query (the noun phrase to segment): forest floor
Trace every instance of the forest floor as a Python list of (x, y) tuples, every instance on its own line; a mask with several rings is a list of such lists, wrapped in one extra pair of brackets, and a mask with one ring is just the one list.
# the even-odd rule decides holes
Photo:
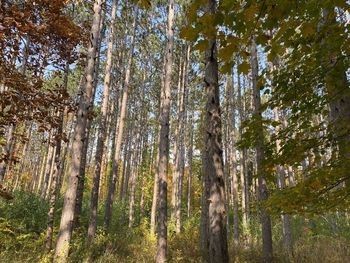
[[(51, 262), (52, 253), (47, 255), (44, 248), (46, 223), (46, 215), (48, 204), (35, 195), (23, 193), (15, 193), (15, 198), (11, 202), (0, 200), (0, 262)], [(294, 239), (293, 256), (289, 257), (283, 253), (279, 217), (274, 218), (274, 252), (275, 262), (317, 263), (328, 262), (350, 262), (350, 228), (345, 219), (338, 215), (338, 217), (328, 216), (319, 217), (309, 220), (294, 217), (293, 224), (293, 235)], [(131, 229), (127, 227), (125, 212), (126, 207), (115, 208), (113, 225), (108, 235), (101, 230), (98, 231), (93, 248), (89, 252), (92, 256), (93, 262), (118, 262), (122, 263), (129, 262), (154, 262), (156, 243), (155, 237), (149, 234), (149, 226), (148, 221), (144, 219), (140, 220), (138, 225)], [(199, 245), (199, 212), (184, 223), (182, 234), (176, 235), (173, 226), (169, 223), (169, 262), (201, 262), (201, 255)], [(251, 236), (255, 236), (247, 247), (234, 248), (233, 244), (230, 240), (230, 262), (261, 262), (258, 227), (251, 225)], [(81, 218), (80, 227), (75, 229), (69, 262), (82, 262), (86, 256), (85, 241), (88, 210), (86, 206)], [(55, 220), (56, 232), (59, 221)], [(61, 200), (59, 206), (63, 206)], [(102, 209), (100, 215), (102, 220)], [(335, 217), (336, 221), (331, 222)]]

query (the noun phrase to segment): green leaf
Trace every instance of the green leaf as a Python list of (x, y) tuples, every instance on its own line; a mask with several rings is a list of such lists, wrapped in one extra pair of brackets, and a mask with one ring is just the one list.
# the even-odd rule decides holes
[(234, 65), (233, 61), (229, 61), (231, 62), (226, 63), (220, 68), (220, 72), (223, 74), (226, 74), (231, 72), (232, 71), (233, 63)]
[(206, 40), (199, 40), (195, 46), (194, 45), (194, 50), (197, 50), (203, 52), (207, 50), (208, 48), (208, 41)]
[(239, 65), (238, 66), (238, 72), (242, 73), (246, 75), (248, 74), (250, 69), (250, 65), (245, 61), (243, 62)]
[(314, 34), (315, 32), (315, 25), (313, 23), (309, 22), (308, 23), (304, 23), (301, 29), (301, 32), (304, 37), (307, 37)]
[(195, 42), (197, 40), (198, 36), (198, 32), (195, 27), (194, 29), (192, 26), (185, 26), (187, 27), (182, 27), (180, 31), (180, 37), (186, 40), (191, 42)]

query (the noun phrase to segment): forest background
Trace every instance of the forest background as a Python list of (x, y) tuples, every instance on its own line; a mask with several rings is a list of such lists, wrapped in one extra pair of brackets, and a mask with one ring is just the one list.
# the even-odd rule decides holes
[(248, 0), (138, 1), (98, 0), (92, 1), (0, 0), (0, 212), (0, 262), (193, 262), (350, 262), (349, 182), (350, 160), (350, 77), (349, 0)]

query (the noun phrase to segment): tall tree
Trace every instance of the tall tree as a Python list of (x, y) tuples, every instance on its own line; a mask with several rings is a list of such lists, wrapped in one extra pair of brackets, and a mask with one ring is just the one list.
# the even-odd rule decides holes
[(229, 135), (230, 139), (229, 140), (230, 144), (228, 145), (230, 154), (229, 155), (230, 159), (229, 162), (229, 166), (231, 178), (231, 189), (233, 212), (233, 236), (235, 244), (237, 245), (239, 241), (239, 228), (238, 197), (238, 189), (237, 166), (236, 147), (235, 143), (236, 135), (236, 107), (235, 92), (235, 88), (233, 85), (233, 74), (229, 78), (229, 99), (228, 97), (229, 103), (229, 110), (228, 114), (229, 118), (228, 117), (229, 122), (228, 126), (229, 130)]
[(157, 249), (156, 263), (162, 263), (167, 261), (167, 192), (168, 184), (167, 186), (168, 169), (169, 147), (170, 114), (171, 99), (172, 71), (174, 37), (174, 31), (173, 26), (175, 17), (174, 8), (174, 0), (168, 0), (168, 13), (166, 34), (167, 36), (167, 41), (165, 57), (164, 74), (164, 86), (162, 87), (161, 98), (161, 104), (159, 118), (160, 125), (159, 136), (159, 146), (158, 150), (159, 154), (158, 166), (159, 180), (159, 202)]
[[(57, 130), (57, 134), (55, 140), (55, 145), (56, 149), (54, 159), (54, 166), (51, 186), (49, 190), (50, 191), (49, 196), (49, 203), (48, 218), (46, 238), (46, 244), (45, 244), (47, 252), (51, 251), (52, 247), (53, 228), (56, 209), (56, 202), (59, 195), (59, 181), (62, 174), (61, 165), (62, 165), (61, 161), (61, 152), (63, 135), (64, 115), (65, 115), (62, 110), (59, 114), (59, 118), (60, 124)], [(64, 76), (63, 85), (65, 89), (67, 89), (68, 83), (69, 66), (68, 62), (65, 69)]]
[(72, 147), (72, 151), (71, 168), (68, 180), (68, 187), (65, 195), (59, 230), (54, 259), (55, 262), (66, 262), (68, 257), (69, 248), (72, 232), (75, 208), (77, 189), (81, 158), (81, 154), (85, 138), (84, 139), (88, 115), (92, 107), (90, 100), (92, 96), (94, 81), (95, 60), (100, 32), (100, 25), (102, 5), (103, 1), (101, 0), (96, 0), (94, 3), (94, 14), (92, 22), (89, 46), (88, 50), (86, 67), (84, 72), (85, 78), (84, 88), (79, 103), (76, 123), (74, 131), (74, 139)]
[(103, 89), (103, 93), (101, 113), (98, 126), (99, 126), (98, 136), (96, 149), (95, 156), (95, 167), (93, 181), (93, 186), (91, 194), (90, 217), (88, 231), (88, 243), (90, 246), (96, 233), (97, 223), (98, 194), (100, 187), (100, 177), (102, 168), (101, 166), (104, 148), (105, 141), (107, 132), (107, 123), (109, 104), (109, 100), (111, 85), (111, 74), (114, 44), (115, 32), (114, 27), (115, 29), (116, 12), (118, 1), (114, 0), (112, 2), (111, 17), (106, 62), (104, 82)]
[[(204, 118), (203, 141), (203, 172), (207, 182), (208, 192), (208, 196), (205, 196), (204, 205), (208, 206), (208, 235), (208, 246), (209, 262), (228, 262), (229, 259), (228, 254), (227, 240), (226, 221), (224, 179), (223, 158), (221, 120), (220, 103), (218, 76), (217, 48), (216, 31), (215, 25), (210, 25), (215, 33), (207, 36), (208, 47), (205, 53), (205, 75), (204, 80), (206, 92), (206, 101)], [(212, 16), (216, 14), (216, 0), (208, 0), (206, 4), (206, 10), (207, 14)]]
[[(258, 77), (258, 59), (256, 45), (255, 40), (255, 36), (252, 36), (251, 53), (252, 80), (253, 97), (254, 109), (255, 116), (258, 120), (259, 130), (257, 134), (256, 143), (256, 159), (258, 178), (258, 197), (259, 201), (265, 201), (268, 197), (268, 192), (264, 169), (263, 164), (264, 158), (264, 133), (262, 121), (262, 115), (261, 102), (260, 91), (258, 87), (257, 81)], [(272, 249), (272, 238), (271, 221), (270, 217), (265, 208), (261, 206), (260, 209), (260, 213), (262, 228), (263, 259), (265, 263), (272, 262), (273, 258)]]
[(112, 174), (108, 191), (106, 202), (106, 206), (104, 223), (106, 228), (108, 228), (110, 224), (111, 215), (112, 207), (113, 202), (112, 202), (115, 190), (117, 177), (119, 170), (120, 153), (121, 151), (125, 120), (127, 114), (127, 110), (128, 94), (130, 82), (132, 66), (133, 65), (134, 53), (135, 37), (137, 25), (137, 21), (139, 5), (138, 3), (135, 8), (134, 13), (130, 43), (129, 51), (126, 69), (124, 79), (121, 106), (120, 104), (119, 122), (117, 128), (118, 130), (116, 134), (115, 143), (114, 157), (113, 161)]

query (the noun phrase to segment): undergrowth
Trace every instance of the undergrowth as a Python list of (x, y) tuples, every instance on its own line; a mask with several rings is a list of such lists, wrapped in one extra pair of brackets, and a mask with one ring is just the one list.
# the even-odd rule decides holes
[[(128, 206), (121, 204), (117, 205), (113, 212), (112, 227), (107, 235), (102, 228), (98, 228), (93, 248), (85, 249), (88, 217), (88, 208), (86, 199), (79, 228), (74, 231), (70, 252), (69, 262), (75, 263), (82, 262), (89, 255), (94, 262), (106, 263), (111, 262), (129, 263), (154, 262), (156, 251), (156, 238), (149, 233), (149, 220), (138, 218), (134, 228), (128, 228), (127, 219), (124, 214)], [(46, 255), (44, 247), (48, 204), (36, 195), (21, 192), (15, 194), (14, 200), (10, 202), (0, 201), (0, 262), (8, 263), (17, 262), (51, 262), (53, 252)], [(348, 245), (350, 240), (350, 229), (346, 218), (338, 215), (336, 222), (330, 222), (331, 216), (324, 216), (309, 220), (294, 217), (292, 226), (294, 242), (293, 257), (289, 257), (282, 249), (281, 225), (278, 217), (274, 218), (273, 232), (274, 240), (274, 254), (275, 262), (285, 263), (289, 262), (294, 263), (350, 262), (350, 250)], [(184, 220), (182, 234), (176, 234), (174, 225), (171, 221), (168, 227), (169, 255), (168, 253), (169, 262), (201, 262), (200, 241), (200, 213), (196, 212), (191, 218)], [(232, 240), (229, 241), (230, 262), (239, 263), (261, 262), (261, 247), (258, 221), (254, 217), (251, 223), (252, 234), (257, 238), (251, 238), (251, 242), (244, 246), (234, 246)], [(55, 234), (57, 234), (60, 208), (63, 204), (60, 199), (58, 213), (55, 222)], [(102, 226), (103, 207), (99, 212), (99, 222)]]

